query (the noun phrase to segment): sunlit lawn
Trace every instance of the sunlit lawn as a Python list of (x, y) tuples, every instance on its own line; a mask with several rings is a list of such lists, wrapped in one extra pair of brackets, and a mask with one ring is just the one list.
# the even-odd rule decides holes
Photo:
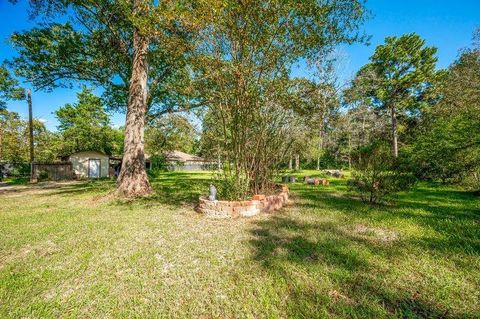
[[(103, 181), (61, 185), (15, 186), (0, 195), (0, 318), (149, 318), (156, 317), (233, 318), (366, 318), (480, 318), (480, 198), (458, 189), (421, 184), (413, 191), (400, 194), (383, 206), (368, 206), (351, 197), (346, 191), (345, 180), (333, 180), (329, 187), (317, 187), (298, 183), (290, 185), (294, 204), (275, 214), (235, 220), (213, 220), (202, 217), (192, 210), (199, 193), (206, 192), (210, 179), (206, 173), (165, 173), (152, 181), (158, 194), (148, 199), (132, 202), (116, 201), (105, 195), (113, 188), (113, 182)], [(314, 175), (313, 171), (298, 175)]]

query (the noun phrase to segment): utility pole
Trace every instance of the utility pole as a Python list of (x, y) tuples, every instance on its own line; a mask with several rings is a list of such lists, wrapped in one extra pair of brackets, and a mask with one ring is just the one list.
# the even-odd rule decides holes
[(30, 156), (30, 181), (34, 183), (33, 168), (34, 158), (34, 154), (33, 125), (33, 121), (31, 91), (30, 89), (27, 89), (27, 99), (29, 115), (29, 136)]

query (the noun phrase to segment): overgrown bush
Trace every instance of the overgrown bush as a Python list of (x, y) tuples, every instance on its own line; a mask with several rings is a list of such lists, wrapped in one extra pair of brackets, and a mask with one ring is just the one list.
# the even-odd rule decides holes
[(476, 167), (478, 168), (473, 169), (465, 174), (461, 183), (461, 184), (469, 190), (477, 192), (480, 192), (480, 167)]
[(160, 174), (165, 172), (165, 169), (151, 168), (146, 171), (149, 178), (156, 178), (160, 176)]
[(21, 162), (17, 162), (15, 163), (10, 163), (0, 164), (0, 181), (4, 178), (10, 177), (11, 178), (20, 178), (29, 177), (30, 173), (30, 165), (29, 163)]
[(386, 195), (408, 189), (414, 185), (416, 181), (415, 176), (409, 172), (402, 170), (399, 161), (392, 156), (390, 148), (384, 144), (375, 144), (363, 149), (361, 158), (355, 166), (352, 175), (352, 180), (349, 181), (349, 189), (359, 195), (363, 202), (376, 203), (381, 202)]
[(40, 181), (44, 181), (49, 179), (49, 175), (48, 171), (43, 170), (39, 172), (38, 178)]
[(150, 159), (150, 165), (151, 170), (162, 171), (166, 171), (168, 168), (168, 163), (165, 156), (163, 155), (152, 155)]
[(249, 182), (245, 179), (238, 176), (228, 176), (220, 174), (215, 174), (213, 178), (212, 184), (217, 188), (217, 199), (222, 200), (234, 200), (247, 199), (250, 195)]

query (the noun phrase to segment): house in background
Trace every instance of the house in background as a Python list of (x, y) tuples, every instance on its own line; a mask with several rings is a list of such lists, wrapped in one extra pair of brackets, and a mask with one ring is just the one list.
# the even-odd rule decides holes
[(204, 159), (204, 158), (194, 155), (189, 154), (179, 151), (173, 151), (166, 154), (165, 155), (166, 160), (169, 170), (184, 170), (189, 171), (208, 170), (213, 163)]
[[(109, 176), (118, 176), (120, 172), (123, 160), (123, 155), (119, 155), (115, 156), (111, 156), (109, 157), (110, 163), (110, 167)], [(149, 154), (145, 154), (145, 167), (147, 170), (151, 168), (151, 163)]]
[[(67, 156), (60, 157), (61, 162), (41, 164), (36, 164), (36, 175), (40, 175), (43, 172), (48, 172), (48, 179), (89, 178), (104, 178), (118, 176), (122, 164), (123, 156), (110, 156), (98, 151), (83, 151), (73, 153)], [(206, 160), (201, 157), (178, 151), (173, 151), (165, 155), (168, 170), (179, 170), (194, 171), (211, 169), (215, 163)], [(151, 169), (151, 161), (150, 156), (145, 154), (145, 169)]]

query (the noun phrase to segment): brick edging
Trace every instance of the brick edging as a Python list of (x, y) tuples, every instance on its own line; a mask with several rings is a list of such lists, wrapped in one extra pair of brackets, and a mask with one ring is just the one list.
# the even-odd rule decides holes
[(227, 218), (250, 217), (258, 214), (262, 212), (266, 212), (269, 213), (282, 208), (286, 204), (288, 203), (289, 197), (289, 191), (287, 186), (283, 185), (282, 186), (281, 192), (276, 195), (271, 195), (267, 196), (263, 195), (254, 195), (251, 200), (235, 201), (219, 201), (221, 200), (211, 201), (204, 197), (199, 197), (199, 202), (195, 209), (200, 213), (204, 213), (207, 217), (216, 218)]

